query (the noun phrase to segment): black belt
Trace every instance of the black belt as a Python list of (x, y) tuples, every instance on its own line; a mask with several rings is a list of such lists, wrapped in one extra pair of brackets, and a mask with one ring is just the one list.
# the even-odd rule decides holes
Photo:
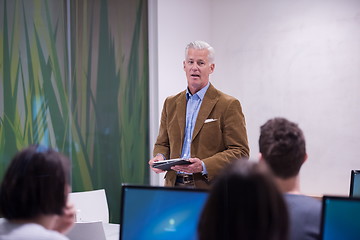
[(194, 177), (193, 175), (183, 174), (178, 174), (176, 178), (176, 183), (187, 184), (193, 183), (194, 181)]

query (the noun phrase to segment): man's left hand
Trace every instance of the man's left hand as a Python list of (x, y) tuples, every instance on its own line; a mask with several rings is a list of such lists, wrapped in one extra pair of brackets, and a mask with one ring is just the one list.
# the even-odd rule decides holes
[(189, 161), (192, 163), (188, 165), (176, 165), (172, 167), (170, 168), (175, 171), (179, 171), (189, 173), (196, 173), (201, 172), (203, 171), (202, 162), (199, 158), (189, 158)]

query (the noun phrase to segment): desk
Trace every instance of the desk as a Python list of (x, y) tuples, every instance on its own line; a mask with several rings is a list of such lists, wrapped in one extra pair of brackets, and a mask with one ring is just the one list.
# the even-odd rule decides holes
[(72, 240), (119, 240), (119, 236), (120, 228), (119, 224), (104, 223), (100, 221), (96, 221), (94, 222), (75, 222), (75, 223), (72, 229), (66, 234), (69, 239)]
[(119, 240), (120, 225), (119, 224), (103, 223), (105, 234), (106, 236), (106, 240)]

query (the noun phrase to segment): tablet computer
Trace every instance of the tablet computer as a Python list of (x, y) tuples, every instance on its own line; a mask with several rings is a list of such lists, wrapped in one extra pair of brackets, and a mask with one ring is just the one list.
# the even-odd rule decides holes
[(160, 161), (154, 163), (152, 167), (164, 170), (165, 171), (166, 171), (170, 170), (172, 166), (178, 165), (182, 165), (191, 164), (191, 162), (187, 159), (181, 158), (177, 158), (179, 159), (172, 159)]

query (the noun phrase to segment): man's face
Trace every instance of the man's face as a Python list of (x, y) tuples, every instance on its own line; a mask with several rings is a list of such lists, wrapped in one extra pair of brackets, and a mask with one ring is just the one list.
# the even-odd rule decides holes
[(192, 94), (194, 94), (201, 89), (206, 86), (209, 81), (209, 75), (213, 72), (215, 65), (209, 62), (208, 56), (209, 52), (207, 49), (195, 49), (189, 48), (188, 51), (187, 57), (183, 63), (188, 83), (188, 87)]

